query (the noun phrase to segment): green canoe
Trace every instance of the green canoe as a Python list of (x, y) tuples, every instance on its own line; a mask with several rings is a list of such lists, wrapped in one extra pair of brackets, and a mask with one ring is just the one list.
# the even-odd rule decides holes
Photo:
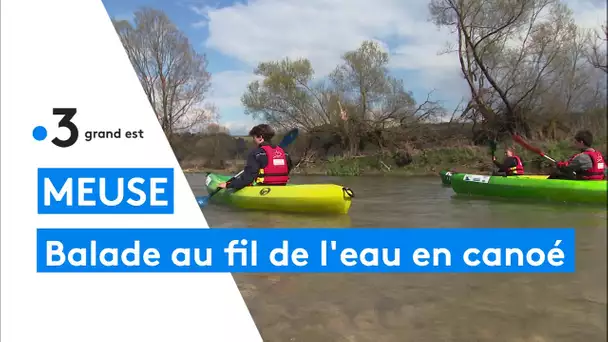
[(440, 177), (443, 185), (447, 185), (445, 186), (451, 185), (451, 178), (453, 174), (451, 171), (447, 170), (441, 170), (439, 174)]
[(526, 176), (507, 177), (499, 176), (490, 176), (460, 173), (455, 173), (450, 176), (452, 188), (457, 194), (461, 194), (496, 197), (511, 198), (522, 198), (562, 202), (600, 204), (607, 205), (608, 188), (607, 181), (589, 181), (559, 180), (547, 179), (547, 176), (538, 176), (534, 177)]
[[(442, 184), (447, 186), (451, 185), (451, 181), (452, 177), (456, 174), (463, 174), (465, 173), (461, 173), (447, 170), (443, 170), (439, 173), (442, 183)], [(529, 174), (531, 175), (513, 176), (511, 177), (528, 178), (545, 179), (549, 176), (545, 175), (539, 175)]]
[[(339, 214), (347, 214), (351, 205), (351, 200), (354, 195), (351, 189), (339, 185), (331, 184), (304, 184), (300, 185), (272, 186), (249, 186), (236, 191), (232, 189), (220, 190), (210, 201), (244, 209), (283, 212), (314, 213)], [(206, 185), (208, 192), (214, 191), (219, 183), (229, 180), (230, 176), (209, 173), (206, 179)]]

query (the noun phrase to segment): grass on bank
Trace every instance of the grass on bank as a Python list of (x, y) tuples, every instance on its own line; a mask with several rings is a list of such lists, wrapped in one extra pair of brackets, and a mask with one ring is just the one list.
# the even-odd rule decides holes
[[(440, 170), (449, 169), (466, 172), (490, 173), (493, 169), (489, 147), (482, 146), (462, 145), (461, 146), (441, 147), (410, 151), (412, 159), (411, 163), (403, 167), (398, 167), (391, 154), (385, 154), (365, 155), (353, 157), (331, 157), (324, 161), (317, 161), (299, 167), (293, 171), (294, 174), (307, 175), (349, 176), (378, 175), (412, 176), (417, 175), (436, 175)], [(554, 142), (530, 142), (531, 145), (541, 148), (547, 155), (557, 160), (563, 160), (571, 156), (574, 152), (571, 140)], [(550, 161), (516, 145), (517, 152), (521, 157), (527, 172), (546, 172), (553, 166)], [(185, 172), (210, 172), (230, 174), (240, 171), (244, 166), (244, 160), (228, 161), (223, 169), (211, 169), (202, 167), (203, 163), (191, 161), (187, 163), (182, 163), (182, 167)], [(606, 139), (594, 145), (606, 156)], [(504, 149), (499, 146), (495, 154), (500, 161), (503, 157)]]
[[(315, 170), (300, 170), (305, 174), (318, 173), (334, 176), (349, 176), (372, 175), (428, 175), (435, 174), (444, 169), (454, 169), (459, 171), (478, 172), (491, 172), (494, 168), (491, 159), (490, 148), (479, 146), (456, 146), (452, 147), (441, 147), (415, 151), (411, 152), (413, 162), (403, 167), (398, 167), (390, 155), (357, 156), (353, 158), (337, 157), (331, 158), (326, 162), (317, 166)], [(531, 143), (540, 148), (549, 156), (556, 160), (564, 160), (568, 158), (574, 153), (571, 141), (561, 141), (557, 142)], [(534, 153), (518, 147), (517, 152), (522, 159), (524, 166), (528, 172), (546, 172), (554, 165), (546, 159)], [(606, 143), (603, 141), (596, 145), (601, 152), (606, 156)], [(494, 153), (500, 161), (504, 156), (504, 149), (500, 148)]]

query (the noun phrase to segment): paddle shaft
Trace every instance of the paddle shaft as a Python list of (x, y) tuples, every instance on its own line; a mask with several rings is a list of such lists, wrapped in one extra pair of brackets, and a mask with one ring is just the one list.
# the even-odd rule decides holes
[(557, 163), (557, 161), (550, 157), (546, 155), (543, 151), (538, 148), (534, 147), (530, 145), (519, 136), (517, 134), (513, 134), (512, 136), (513, 140), (525, 148), (549, 160), (554, 163)]
[[(244, 169), (237, 174), (229, 179), (226, 183), (227, 183), (240, 176), (244, 171)], [(223, 189), (221, 188), (217, 188), (217, 189), (213, 191), (213, 192), (209, 194), (208, 198), (210, 198), (221, 190)]]
[(541, 155), (541, 156), (547, 159), (552, 162), (557, 164), (557, 161), (548, 156), (544, 154)]
[(496, 142), (495, 140), (490, 140), (489, 142), (491, 155), (493, 163), (492, 167), (494, 171), (495, 166), (494, 161), (495, 163)]

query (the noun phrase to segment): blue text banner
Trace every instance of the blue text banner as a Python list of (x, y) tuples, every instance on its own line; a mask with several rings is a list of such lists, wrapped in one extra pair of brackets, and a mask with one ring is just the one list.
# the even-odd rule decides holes
[(297, 229), (37, 229), (37, 272), (206, 272), (265, 273), (302, 272), (341, 273), (346, 272), (369, 273), (429, 273), (438, 272), (473, 273), (536, 273), (575, 272), (575, 230), (570, 228), (514, 229), (477, 228), (473, 229), (442, 228), (438, 229), (393, 229), (377, 228), (355, 229)]

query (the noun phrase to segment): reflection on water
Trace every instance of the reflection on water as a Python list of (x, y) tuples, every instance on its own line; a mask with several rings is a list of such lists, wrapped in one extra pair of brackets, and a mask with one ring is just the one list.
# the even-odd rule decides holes
[[(455, 196), (449, 187), (442, 187), (438, 178), (355, 177), (351, 178), (317, 177), (301, 177), (293, 180), (298, 183), (338, 183), (351, 187), (356, 194), (349, 216), (312, 216), (240, 211), (210, 204), (203, 212), (212, 227), (526, 227), (573, 227), (577, 229), (577, 271), (573, 274), (504, 274), (500, 275), (478, 274), (321, 274), (235, 275), (235, 279), (260, 330), (265, 341), (329, 342), (340, 341), (400, 342), (451, 341), (502, 341), (525, 342), (558, 341), (606, 341), (606, 218), (606, 209), (543, 203), (520, 203)], [(191, 186), (197, 195), (205, 194), (203, 175), (188, 175)]]

